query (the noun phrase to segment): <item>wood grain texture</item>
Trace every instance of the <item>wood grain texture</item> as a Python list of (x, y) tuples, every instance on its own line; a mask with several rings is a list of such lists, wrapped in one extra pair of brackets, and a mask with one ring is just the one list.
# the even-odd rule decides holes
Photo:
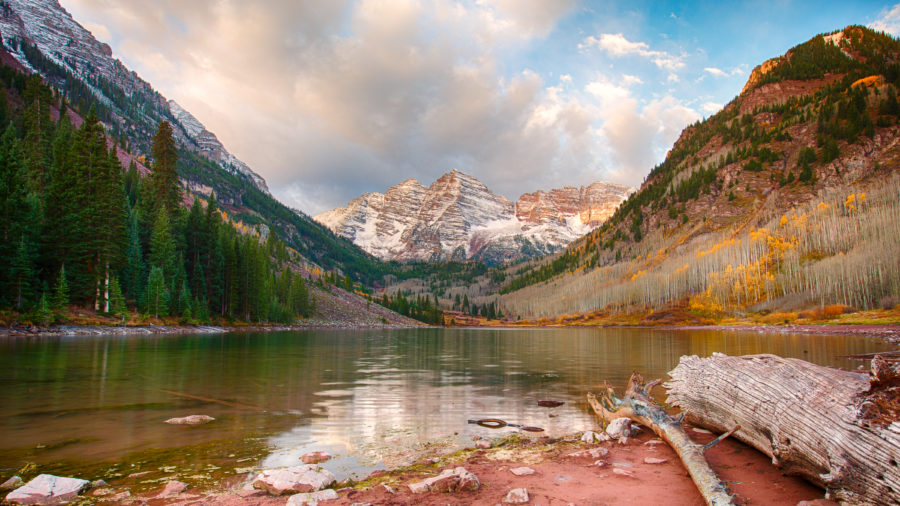
[(829, 497), (851, 504), (900, 504), (900, 422), (873, 423), (860, 415), (871, 387), (880, 381), (873, 376), (815, 365), (801, 360), (768, 355), (757, 355), (734, 357), (714, 353), (712, 357), (685, 356), (670, 374), (672, 380), (666, 383), (669, 404), (682, 409), (690, 423), (716, 431), (725, 431), (736, 425), (742, 426), (734, 436), (764, 453), (787, 474), (801, 476), (826, 489)]

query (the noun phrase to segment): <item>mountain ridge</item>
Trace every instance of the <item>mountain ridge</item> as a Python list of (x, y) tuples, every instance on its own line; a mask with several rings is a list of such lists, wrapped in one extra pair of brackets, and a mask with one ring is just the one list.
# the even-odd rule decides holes
[(384, 194), (376, 192), (366, 193), (344, 205), (313, 217), (339, 235), (346, 237), (376, 257), (386, 260), (423, 260), (428, 261), (480, 259), (492, 264), (529, 258), (554, 251), (600, 224), (631, 191), (627, 186), (610, 183), (598, 182), (586, 187), (569, 187), (523, 194), (515, 203), (492, 192), (477, 178), (455, 169), (440, 177), (427, 188), (413, 177), (387, 189)]
[[(677, 305), (720, 311), (760, 307), (807, 303), (810, 299), (871, 308), (881, 297), (900, 295), (900, 286), (883, 281), (896, 278), (898, 268), (878, 252), (896, 252), (900, 247), (875, 227), (874, 223), (893, 231), (900, 218), (884, 221), (896, 211), (896, 192), (885, 192), (883, 181), (895, 181), (900, 167), (900, 106), (896, 98), (900, 79), (900, 40), (858, 25), (817, 36), (756, 67), (743, 91), (719, 112), (684, 129), (662, 163), (652, 169), (640, 187), (605, 224), (553, 256), (520, 269), (500, 287), (507, 313), (546, 316), (580, 312)], [(823, 234), (825, 224), (841, 227), (841, 233)], [(764, 289), (744, 278), (751, 270)], [(760, 241), (771, 246), (760, 258)], [(852, 267), (835, 267), (853, 258)], [(821, 277), (826, 268), (830, 273), (825, 284)], [(867, 197), (865, 207), (853, 203)]]

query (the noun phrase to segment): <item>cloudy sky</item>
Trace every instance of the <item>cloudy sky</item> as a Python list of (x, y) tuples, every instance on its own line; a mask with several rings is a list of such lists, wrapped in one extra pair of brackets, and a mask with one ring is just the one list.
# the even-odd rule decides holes
[(716, 111), (739, 92), (754, 66), (817, 34), (860, 23), (898, 34), (900, 4), (872, 1), (723, 1), (430, 0), (61, 0), (62, 5), (99, 39), (110, 44), (116, 56), (167, 97), (177, 101), (220, 137), (227, 148), (265, 178), (277, 198), (312, 215), (339, 206), (366, 191), (381, 191), (412, 176), (427, 185), (454, 167), (473, 175), (497, 192), (515, 200), (524, 192), (606, 180), (636, 185), (662, 160), (683, 127)]

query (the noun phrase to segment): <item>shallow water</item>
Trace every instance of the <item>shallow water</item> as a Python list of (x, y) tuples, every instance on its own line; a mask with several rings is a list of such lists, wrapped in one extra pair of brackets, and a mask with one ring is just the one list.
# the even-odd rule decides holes
[[(297, 463), (300, 454), (323, 449), (337, 457), (326, 466), (340, 478), (364, 476), (373, 469), (406, 464), (420, 451), (445, 452), (471, 442), (473, 435), (496, 437), (516, 429), (489, 429), (466, 423), (470, 419), (491, 417), (545, 429), (544, 435), (559, 435), (591, 428), (595, 425), (583, 397), (607, 380), (620, 389), (635, 369), (649, 378), (664, 377), (682, 355), (772, 353), (850, 369), (861, 364), (838, 356), (894, 348), (871, 338), (857, 337), (644, 329), (375, 329), (167, 336), (56, 337), (0, 340), (0, 477), (30, 461), (47, 470), (75, 473), (92, 465), (120, 462), (118, 475), (135, 462), (157, 470), (168, 460), (190, 469), (270, 467)], [(167, 418), (203, 413), (217, 419), (208, 425), (189, 427), (164, 424)], [(565, 400), (565, 406), (551, 409), (536, 406), (537, 399)]]

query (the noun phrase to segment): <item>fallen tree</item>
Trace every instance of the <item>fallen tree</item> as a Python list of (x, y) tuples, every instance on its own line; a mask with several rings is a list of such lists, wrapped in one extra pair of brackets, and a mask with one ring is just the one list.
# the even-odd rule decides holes
[(688, 471), (701, 494), (709, 505), (723, 506), (733, 504), (731, 496), (724, 484), (710, 467), (702, 453), (739, 428), (733, 428), (712, 442), (704, 446), (693, 442), (686, 434), (680, 420), (673, 419), (665, 410), (654, 402), (650, 396), (650, 391), (659, 381), (653, 381), (645, 384), (641, 375), (634, 372), (629, 381), (624, 398), (619, 398), (608, 384), (598, 399), (592, 392), (587, 394), (588, 401), (596, 413), (609, 422), (618, 418), (626, 418), (649, 428), (674, 449)]
[(897, 418), (900, 405), (900, 365), (893, 365), (878, 357), (874, 357), (871, 374), (863, 374), (819, 366), (800, 360), (768, 355), (732, 357), (717, 353), (708, 358), (685, 356), (670, 374), (672, 380), (666, 383), (669, 404), (682, 409), (690, 423), (716, 431), (726, 431), (738, 424), (742, 428), (734, 436), (766, 454), (787, 474), (798, 475), (826, 489), (827, 497), (852, 504), (900, 504), (900, 423)]

